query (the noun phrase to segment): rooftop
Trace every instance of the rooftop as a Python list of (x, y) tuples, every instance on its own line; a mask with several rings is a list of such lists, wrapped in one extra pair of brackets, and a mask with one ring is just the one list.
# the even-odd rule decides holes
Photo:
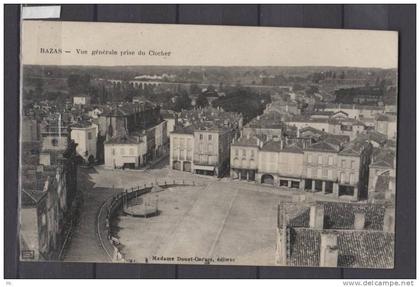
[(328, 231), (316, 230), (305, 228), (291, 228), (290, 256), (288, 259), (288, 265), (293, 266), (319, 266), (320, 262), (320, 250), (321, 234), (326, 233), (333, 233), (337, 235), (338, 255), (338, 267), (365, 268), (393, 268), (394, 254), (394, 234), (374, 231), (358, 231), (354, 230), (348, 231)]
[(232, 142), (232, 146), (238, 146), (259, 147), (261, 140), (258, 136), (252, 135), (254, 136), (243, 136), (233, 143)]
[(143, 142), (139, 137), (123, 135), (124, 136), (119, 136), (113, 137), (106, 141), (105, 144), (138, 144)]
[(372, 157), (372, 161), (371, 166), (387, 168), (395, 168), (394, 165), (395, 155), (395, 151), (388, 149), (374, 149), (374, 151)]

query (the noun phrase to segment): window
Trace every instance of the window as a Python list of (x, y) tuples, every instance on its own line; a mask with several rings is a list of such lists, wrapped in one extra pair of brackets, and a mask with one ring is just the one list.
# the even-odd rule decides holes
[(246, 156), (246, 150), (244, 148), (242, 151), (242, 156)]
[(342, 172), (340, 175), (340, 182), (343, 183), (345, 182), (345, 173)]
[(328, 158), (328, 163), (329, 165), (333, 165), (333, 158), (334, 157), (330, 156)]
[(355, 183), (355, 177), (354, 173), (351, 173), (350, 176), (350, 182), (351, 184)]
[(322, 155), (318, 155), (318, 164), (322, 164)]
[(354, 169), (355, 167), (355, 162), (353, 159), (351, 162), (351, 168)]
[(308, 154), (308, 163), (311, 163), (312, 159), (312, 158), (311, 154)]
[(134, 149), (132, 148), (129, 149), (129, 154), (132, 155), (134, 155)]
[(123, 155), (125, 154), (125, 150), (122, 146), (120, 149), (120, 154)]
[(341, 162), (341, 167), (344, 168), (346, 167), (346, 160), (342, 159)]
[(239, 151), (240, 150), (236, 149), (234, 151), (235, 156), (238, 156), (239, 155)]
[(200, 140), (203, 140), (203, 134), (200, 134), (199, 137)]
[(54, 138), (51, 140), (52, 147), (53, 146), (58, 146), (58, 139)]
[(254, 155), (254, 150), (251, 150), (251, 158), (254, 158), (255, 154)]
[(328, 175), (328, 170), (327, 169), (323, 169), (322, 171), (322, 175), (323, 177), (327, 177)]
[(317, 173), (318, 172), (317, 174), (318, 178), (321, 178), (323, 174), (322, 169), (318, 169)]
[(88, 140), (91, 140), (92, 138), (92, 133), (90, 132), (88, 132)]
[(178, 146), (178, 144), (179, 142), (177, 137), (174, 137), (174, 146)]
[(212, 135), (210, 133), (208, 136), (208, 140), (211, 141), (212, 139)]
[(213, 146), (210, 142), (210, 144), (208, 144), (208, 151), (209, 153), (213, 153)]
[(112, 148), (112, 155), (115, 155), (115, 148)]
[(328, 172), (328, 178), (331, 179), (332, 179), (333, 175), (333, 170), (329, 169)]

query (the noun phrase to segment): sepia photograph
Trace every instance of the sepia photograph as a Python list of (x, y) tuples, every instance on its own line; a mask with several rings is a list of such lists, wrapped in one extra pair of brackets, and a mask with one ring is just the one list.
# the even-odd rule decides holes
[(393, 31), (257, 27), (29, 21), (22, 22), (20, 106), (19, 230), (20, 261), (29, 261), (274, 266), (394, 269), (397, 125), (398, 113), (398, 33)]

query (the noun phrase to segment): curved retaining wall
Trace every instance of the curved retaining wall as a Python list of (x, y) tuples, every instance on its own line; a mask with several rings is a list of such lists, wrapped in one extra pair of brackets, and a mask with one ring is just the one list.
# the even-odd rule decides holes
[(136, 197), (149, 193), (153, 187), (157, 185), (165, 189), (166, 188), (178, 186), (192, 186), (196, 185), (194, 181), (174, 181), (155, 182), (148, 185), (144, 184), (143, 186), (136, 186), (109, 197), (101, 206), (98, 212), (97, 219), (97, 235), (101, 245), (111, 262), (126, 262), (126, 260), (118, 249), (118, 243), (116, 239), (112, 238), (111, 234), (110, 223), (111, 218), (119, 211), (123, 209), (124, 197), (128, 201)]

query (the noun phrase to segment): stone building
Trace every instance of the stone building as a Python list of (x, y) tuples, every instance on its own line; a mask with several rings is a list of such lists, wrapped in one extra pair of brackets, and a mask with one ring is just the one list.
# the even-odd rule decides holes
[(342, 142), (327, 140), (323, 140), (306, 147), (304, 153), (304, 172), (303, 170), (304, 178), (304, 189), (308, 190), (321, 192), (326, 194), (333, 193), (338, 196), (338, 192), (337, 173), (336, 169), (338, 161), (338, 154), (342, 146)]
[[(372, 147), (369, 142), (361, 139), (348, 142), (348, 137), (333, 135), (320, 131), (319, 137), (315, 137), (315, 142), (294, 140), (265, 141), (256, 136), (244, 136), (240, 138), (231, 145), (230, 166), (230, 175), (233, 179), (246, 180), (281, 187), (293, 188), (337, 196), (348, 196), (352, 200), (367, 199), (368, 172)], [(306, 128), (312, 134), (312, 128)]]
[(105, 142), (105, 162), (104, 166), (107, 168), (126, 168), (135, 169), (145, 165), (147, 161), (147, 148), (146, 135), (142, 136), (119, 136), (111, 138)]
[(28, 150), (24, 147), (22, 160), (20, 193), (21, 213), (22, 218), (20, 227), (21, 253), (21, 259), (56, 260), (62, 255), (63, 249), (72, 224), (76, 218), (76, 208), (80, 203), (77, 198), (80, 193), (77, 191), (77, 174), (76, 145), (73, 141), (69, 141), (67, 149), (63, 151), (52, 150), (48, 151), (50, 157), (50, 161), (42, 161), (38, 164), (40, 160), (38, 154)]
[(91, 102), (91, 97), (84, 95), (73, 96), (73, 104), (76, 105), (84, 106), (85, 105), (89, 105)]
[(395, 197), (396, 183), (396, 160), (395, 151), (388, 149), (375, 149), (372, 155), (372, 161), (369, 167), (369, 181), (368, 196), (370, 200), (381, 199), (390, 199)]
[(170, 168), (176, 170), (189, 172), (193, 172), (193, 166), (194, 144), (194, 133), (193, 129), (183, 128), (185, 129), (179, 129), (171, 132), (170, 137)]
[(221, 109), (208, 107), (204, 109), (199, 109), (189, 110), (181, 112), (178, 118), (178, 124), (170, 136), (170, 164), (173, 169), (206, 175), (210, 175), (220, 177), (224, 175), (229, 171), (230, 155), (230, 146), (234, 138), (238, 137), (242, 124), (242, 115), (235, 113), (225, 112)]
[(245, 125), (242, 131), (242, 135), (246, 136), (251, 135), (255, 135), (263, 137), (267, 140), (279, 140), (283, 138), (283, 134), (286, 128), (284, 123), (280, 122), (280, 119), (277, 113), (271, 112), (270, 114), (266, 114), (259, 116), (255, 118)]
[(231, 144), (230, 165), (230, 174), (233, 179), (238, 179), (254, 181), (256, 180), (256, 175), (258, 168), (258, 158), (259, 150), (262, 146), (263, 142), (258, 136), (253, 136), (249, 135), (241, 137), (235, 141)]
[(397, 135), (397, 119), (396, 115), (390, 114), (380, 114), (382, 115), (378, 115), (375, 119), (375, 130), (380, 133), (386, 135), (388, 139), (396, 139)]
[(303, 170), (303, 148), (297, 144), (285, 145), (283, 141), (270, 141), (263, 145), (259, 153), (258, 162), (257, 181), (264, 184), (270, 184), (276, 186), (281, 186), (295, 188), (303, 188), (302, 174)]
[[(97, 120), (99, 129), (98, 142), (98, 157), (104, 160), (106, 166), (109, 167), (124, 168), (122, 167), (136, 168), (159, 159), (167, 153), (168, 140), (167, 133), (167, 122), (163, 120), (160, 114), (160, 107), (149, 102), (142, 102), (140, 103), (126, 103), (115, 106), (109, 106), (102, 108), (104, 110)], [(127, 151), (134, 149), (134, 153), (127, 158), (125, 154), (112, 154), (113, 146), (117, 144), (134, 145), (137, 147), (127, 146)], [(138, 159), (133, 160), (134, 156)], [(143, 153), (144, 149), (147, 152)], [(102, 152), (102, 146), (104, 147)]]

